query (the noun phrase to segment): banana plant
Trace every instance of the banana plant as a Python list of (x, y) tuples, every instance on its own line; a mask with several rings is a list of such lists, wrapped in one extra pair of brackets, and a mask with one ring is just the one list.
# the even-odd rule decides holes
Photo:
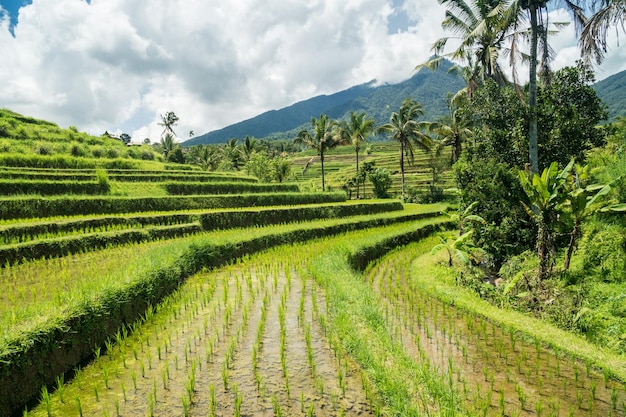
[(431, 254), (434, 254), (444, 249), (447, 251), (448, 257), (448, 265), (450, 268), (453, 264), (453, 256), (464, 265), (468, 265), (472, 262), (479, 262), (483, 254), (483, 250), (474, 245), (471, 239), (474, 230), (470, 230), (453, 240), (451, 239), (446, 239), (440, 236), (440, 243), (434, 246), (431, 250)]
[(554, 225), (556, 221), (559, 207), (567, 198), (566, 184), (574, 165), (573, 159), (563, 170), (559, 171), (557, 162), (553, 162), (548, 168), (544, 169), (541, 175), (533, 174), (530, 170), (520, 171), (520, 182), (528, 198), (528, 202), (521, 202), (529, 216), (534, 220), (538, 228), (537, 243), (536, 247), (539, 260), (538, 282), (540, 286), (550, 272), (555, 260), (554, 235)]
[(620, 211), (620, 205), (615, 205), (604, 207), (598, 203), (610, 193), (611, 189), (611, 184), (602, 185), (595, 184), (584, 186), (585, 182), (589, 179), (589, 166), (581, 166), (576, 164), (574, 169), (569, 175), (567, 183), (568, 193), (564, 205), (570, 208), (574, 221), (573, 229), (570, 233), (570, 239), (564, 263), (564, 270), (568, 270), (570, 265), (571, 258), (576, 248), (577, 243), (582, 234), (582, 223), (584, 219), (599, 211)]

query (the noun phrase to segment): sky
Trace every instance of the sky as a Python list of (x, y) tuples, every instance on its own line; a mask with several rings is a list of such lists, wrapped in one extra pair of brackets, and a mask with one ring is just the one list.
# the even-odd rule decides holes
[[(191, 132), (199, 135), (320, 94), (329, 94), (369, 81), (394, 83), (410, 78), (416, 65), (423, 63), (432, 55), (431, 46), (439, 37), (450, 36), (440, 28), (446, 9), (433, 0), (32, 0), (0, 0), (0, 106), (30, 116), (52, 121), (63, 127), (73, 126), (98, 136), (105, 131), (130, 134), (136, 143), (148, 138), (157, 143), (163, 129), (158, 124), (160, 115), (172, 110), (180, 119), (175, 129), (180, 141), (189, 138)], [(556, 69), (573, 64), (579, 57), (573, 26), (569, 25), (550, 41), (557, 53), (552, 67)], [(626, 51), (612, 33), (607, 60), (595, 71), (598, 81), (626, 68)], [(570, 20), (565, 10), (552, 10), (553, 21)]]

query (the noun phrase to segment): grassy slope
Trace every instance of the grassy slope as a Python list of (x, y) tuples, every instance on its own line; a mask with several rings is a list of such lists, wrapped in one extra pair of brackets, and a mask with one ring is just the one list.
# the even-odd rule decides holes
[(101, 160), (120, 158), (133, 160), (144, 169), (163, 169), (162, 159), (150, 146), (144, 145), (140, 147), (129, 147), (119, 140), (108, 138), (104, 136), (93, 136), (78, 131), (74, 126), (67, 129), (61, 128), (56, 124), (46, 121), (24, 116), (6, 109), (0, 109), (0, 157), (7, 154), (79, 157)]
[[(542, 320), (534, 318), (512, 310), (499, 308), (478, 297), (476, 293), (455, 284), (458, 271), (448, 268), (444, 265), (446, 261), (442, 260), (444, 255), (442, 251), (436, 258), (428, 253), (416, 259), (413, 264), (412, 278), (414, 283), (442, 301), (450, 303), (465, 310), (471, 311), (503, 326), (514, 329), (531, 338), (539, 341), (557, 351), (592, 364), (599, 369), (605, 370), (618, 379), (626, 382), (626, 358), (622, 355), (618, 355), (601, 346), (592, 344), (580, 336), (560, 329)], [(431, 237), (419, 243), (427, 248), (435, 246), (440, 241), (435, 237)]]

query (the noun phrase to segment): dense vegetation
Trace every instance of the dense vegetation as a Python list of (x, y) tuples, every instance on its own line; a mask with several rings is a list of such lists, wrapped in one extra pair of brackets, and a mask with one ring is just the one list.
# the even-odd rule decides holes
[[(594, 72), (583, 63), (551, 73), (545, 65), (537, 79), (538, 37), (548, 32), (538, 22), (548, 3), (529, 1), (490, 10), (496, 3), (450, 1), (448, 19), (442, 24), (466, 39), (452, 55), (470, 66), (453, 68), (464, 76), (467, 87), (445, 98), (446, 114), (434, 121), (412, 97), (400, 97), (382, 121), (374, 111), (316, 115), (286, 142), (232, 138), (224, 144), (183, 148), (174, 140), (177, 115), (170, 111), (160, 116), (163, 132), (160, 144), (129, 147), (128, 135), (94, 137), (4, 110), (0, 111), (0, 283), (0, 415), (190, 415), (315, 414), (362, 415), (626, 415), (626, 118), (607, 125), (607, 110), (592, 87)], [(498, 64), (479, 51), (497, 51), (503, 40), (514, 36), (529, 16), (531, 82), (526, 89), (509, 82)], [(603, 53), (582, 39), (580, 43), (599, 59)], [(362, 201), (372, 195), (379, 198), (400, 197), (401, 201)], [(376, 135), (384, 135), (390, 142), (366, 143)], [(437, 41), (435, 52), (442, 50), (448, 38)], [(437, 56), (427, 66), (442, 63)]]

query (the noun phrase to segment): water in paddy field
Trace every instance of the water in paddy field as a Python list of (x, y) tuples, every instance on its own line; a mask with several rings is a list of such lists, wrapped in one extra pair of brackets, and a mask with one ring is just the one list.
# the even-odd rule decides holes
[[(376, 415), (382, 406), (371, 385), (359, 366), (339, 348), (340, 341), (334, 340), (327, 328), (329, 320), (325, 291), (307, 273), (305, 263), (294, 254), (276, 258), (267, 257), (196, 275), (154, 311), (147, 313), (145, 322), (124, 332), (68, 384), (64, 384), (28, 416), (54, 416), (274, 416), (278, 415), (353, 416)], [(409, 280), (411, 257), (402, 251), (389, 256), (366, 274), (365, 279), (379, 299), (389, 331), (415, 361), (429, 364), (432, 370), (444, 376), (459, 394), (458, 400), (471, 415), (503, 416), (625, 416), (626, 393), (622, 384), (606, 378), (586, 365), (558, 355), (538, 344), (526, 342), (517, 334), (441, 302), (419, 291)]]
[(75, 378), (56, 392), (47, 403), (43, 401), (29, 416), (48, 416), (47, 405), (53, 416), (253, 416), (298, 415), (333, 416), (374, 416), (374, 409), (365, 390), (358, 367), (346, 357), (335, 351), (325, 335), (326, 295), (313, 280), (298, 272), (298, 265), (283, 260), (262, 264), (240, 265), (192, 277), (181, 290), (168, 299), (154, 312), (149, 312), (144, 323), (112, 343), (86, 368), (78, 372)]
[(388, 321), (398, 328), (396, 336), (413, 357), (429, 362), (442, 373), (447, 374), (450, 382), (456, 387), (468, 409), (475, 415), (495, 416), (626, 416), (626, 385), (612, 379), (606, 374), (599, 373), (588, 364), (562, 356), (540, 344), (527, 342), (517, 332), (508, 330), (435, 299), (411, 285), (408, 279), (410, 257), (400, 252), (389, 257), (369, 273), (367, 279), (384, 302)]

